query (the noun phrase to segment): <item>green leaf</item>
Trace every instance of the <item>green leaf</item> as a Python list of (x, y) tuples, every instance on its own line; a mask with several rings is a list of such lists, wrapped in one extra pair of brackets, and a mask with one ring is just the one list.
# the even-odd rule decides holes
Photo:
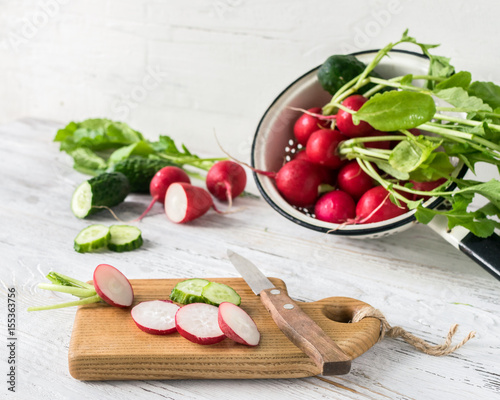
[(142, 134), (134, 130), (124, 123), (112, 121), (107, 119), (88, 119), (77, 123), (73, 122), (69, 124), (64, 128), (58, 131), (54, 140), (61, 142), (60, 151), (70, 152), (79, 147), (86, 147), (94, 151), (120, 147), (126, 145), (143, 140)]
[(500, 86), (497, 85), (491, 82), (481, 82), (477, 81), (472, 83), (468, 89), (469, 94), (476, 97), (480, 98), (494, 109), (495, 109), (500, 107)]
[(382, 131), (395, 131), (414, 128), (432, 119), (436, 111), (435, 104), (431, 96), (421, 93), (405, 91), (391, 91), (375, 95), (369, 99), (353, 116), (354, 123), (359, 123), (360, 120), (367, 122), (376, 129)]
[(399, 170), (392, 167), (388, 162), (384, 161), (376, 161), (375, 163), (379, 169), (380, 168), (383, 171), (395, 178), (399, 180), (408, 180), (410, 175), (406, 172), (399, 171)]
[(434, 150), (440, 146), (440, 142), (434, 142), (427, 139), (422, 135), (412, 139), (408, 139), (400, 142), (392, 151), (389, 157), (389, 164), (395, 169), (399, 171), (408, 173), (413, 171), (419, 167), (422, 163), (426, 161)]
[(107, 168), (107, 162), (101, 157), (87, 147), (80, 147), (76, 148), (69, 153), (74, 161), (74, 169), (86, 174), (95, 175)]
[(420, 205), (421, 206), (418, 206), (416, 211), (415, 213), (415, 217), (417, 221), (423, 224), (427, 224), (433, 219), (435, 215), (439, 214), (440, 213), (436, 210), (427, 208)]
[(152, 146), (147, 142), (143, 140), (140, 141), (127, 146), (122, 147), (114, 151), (110, 156), (108, 162), (110, 166), (126, 159), (133, 155), (138, 156), (146, 157), (154, 153)]
[(483, 102), (480, 98), (473, 96), (469, 96), (468, 92), (464, 89), (460, 87), (455, 87), (439, 90), (435, 90), (434, 92), (436, 96), (454, 106), (454, 107), (467, 109), (468, 112), (492, 111), (491, 107)]
[[(450, 59), (445, 57), (439, 56), (430, 55), (430, 61), (428, 75), (439, 77), (448, 77), (452, 75), (455, 71), (454, 67), (450, 63)], [(432, 89), (436, 83), (430, 79), (428, 82), (428, 88)]]
[(435, 90), (441, 90), (456, 87), (460, 87), (464, 89), (468, 88), (471, 82), (471, 73), (467, 71), (461, 71), (452, 75), (448, 78), (440, 82), (435, 86)]
[(419, 182), (430, 182), (435, 181), (443, 177), (449, 176), (455, 169), (455, 167), (451, 162), (449, 157), (446, 153), (439, 151), (432, 153), (418, 168), (411, 172), (410, 179)]
[(500, 208), (500, 181), (493, 179), (489, 181), (473, 185), (461, 190), (461, 193), (466, 193), (468, 192), (480, 194), (490, 201), (496, 207)]
[(413, 75), (411, 74), (407, 74), (400, 80), (400, 84), (405, 86), (412, 85), (413, 79)]

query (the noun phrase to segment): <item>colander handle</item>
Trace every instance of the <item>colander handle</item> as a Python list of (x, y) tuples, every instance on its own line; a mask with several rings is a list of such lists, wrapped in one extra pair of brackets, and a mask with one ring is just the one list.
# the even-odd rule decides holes
[(459, 226), (455, 227), (451, 230), (448, 230), (446, 217), (437, 214), (428, 225), (431, 228), (446, 240), (473, 260), (500, 281), (500, 236), (495, 233), (487, 238), (481, 238), (475, 235), (463, 227)]

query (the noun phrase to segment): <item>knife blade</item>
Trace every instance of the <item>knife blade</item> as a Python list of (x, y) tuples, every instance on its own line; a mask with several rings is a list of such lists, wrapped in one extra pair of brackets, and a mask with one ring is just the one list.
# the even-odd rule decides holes
[(350, 371), (351, 360), (333, 340), (322, 330), (320, 326), (305, 313), (296, 302), (289, 297), (286, 292), (274, 285), (252, 262), (228, 249), (227, 254), (229, 259), (255, 294), (260, 296), (261, 301), (277, 325), (287, 338), (312, 359), (323, 375), (337, 375), (346, 374)]

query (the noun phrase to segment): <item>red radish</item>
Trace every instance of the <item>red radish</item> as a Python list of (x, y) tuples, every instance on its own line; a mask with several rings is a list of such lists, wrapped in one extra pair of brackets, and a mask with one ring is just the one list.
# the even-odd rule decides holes
[[(354, 124), (351, 113), (340, 109), (337, 114), (336, 123), (337, 128), (345, 135), (352, 138), (355, 137), (366, 136), (374, 130), (366, 121), (362, 121), (357, 125)], [(361, 95), (353, 95), (346, 98), (342, 103), (342, 105), (349, 109), (357, 112), (368, 99)]]
[[(441, 185), (446, 182), (447, 178), (441, 178), (439, 179), (434, 181), (424, 182), (410, 181), (413, 185), (412, 189), (414, 189), (420, 191), (430, 191)], [(415, 194), (413, 194), (412, 197), (413, 200), (423, 199), (426, 200), (430, 198), (430, 196), (426, 196)]]
[(238, 343), (250, 346), (258, 346), (260, 339), (260, 333), (253, 319), (241, 308), (232, 303), (227, 302), (223, 302), (219, 305), (218, 316), (218, 323), (221, 330), (225, 335), (227, 337), (237, 342)]
[(277, 188), (280, 193), (285, 199), (290, 204), (297, 207), (308, 207), (313, 205), (319, 194), (320, 185), (323, 183), (323, 173), (317, 164), (301, 159), (293, 159), (283, 165), (278, 172), (271, 172), (256, 169), (247, 164), (239, 162), (248, 167), (254, 172), (258, 174), (263, 175), (275, 180)]
[(374, 183), (372, 178), (362, 170), (359, 164), (356, 160), (351, 160), (338, 171), (337, 182), (338, 188), (351, 196), (356, 201), (368, 190), (374, 186)]
[[(314, 116), (307, 113), (303, 113), (297, 120), (294, 125), (293, 132), (296, 139), (298, 143), (304, 146), (306, 145), (309, 138), (312, 133), (321, 128), (327, 128), (329, 122), (318, 118)], [(321, 114), (321, 107), (316, 107), (307, 110), (308, 112), (316, 114)]]
[[(322, 178), (322, 183), (324, 183), (333, 186), (336, 184), (337, 177), (337, 173), (336, 170), (316, 164), (314, 164), (320, 171)], [(296, 160), (301, 160), (308, 161), (310, 162), (308, 158), (307, 159), (307, 154), (305, 150), (304, 150), (297, 152), (293, 159)]]
[(215, 207), (212, 197), (205, 189), (183, 182), (177, 182), (170, 185), (165, 196), (165, 213), (170, 220), (175, 223), (185, 223), (200, 217), (206, 213), (210, 208), (214, 208), (215, 211), (219, 212)]
[(281, 195), (292, 205), (299, 207), (307, 207), (313, 205), (317, 198), (319, 193), (319, 187), (322, 182), (322, 176), (320, 171), (315, 165), (310, 162), (301, 160), (291, 160), (282, 167), (274, 177), (276, 181), (277, 188)]
[(337, 130), (321, 129), (313, 133), (308, 140), (306, 147), (306, 153), (309, 160), (313, 163), (333, 168), (339, 168), (343, 163), (343, 161), (337, 153), (338, 144), (348, 138)]
[(152, 197), (152, 201), (140, 217), (138, 217), (136, 221), (142, 220), (151, 209), (156, 202), (164, 203), (167, 190), (172, 183), (179, 182), (183, 182), (190, 183), (190, 179), (186, 172), (179, 167), (171, 166), (166, 166), (158, 171), (151, 180), (150, 185), (150, 193)]
[(134, 299), (134, 295), (132, 287), (128, 280), (119, 270), (112, 266), (107, 264), (100, 264), (95, 268), (93, 275), (93, 282), (96, 292), (102, 300), (111, 305), (122, 308), (131, 306)]
[(231, 206), (232, 199), (240, 195), (244, 190), (246, 185), (247, 179), (246, 173), (243, 167), (239, 164), (233, 161), (227, 160), (216, 162), (209, 170), (206, 177), (206, 183), (208, 191), (216, 198), (222, 201), (228, 201)]
[(166, 335), (177, 331), (175, 323), (175, 315), (180, 307), (169, 300), (154, 300), (150, 301), (145, 301), (138, 304), (132, 308), (131, 315), (138, 328), (147, 333), (158, 335)]
[(298, 151), (293, 158), (295, 160), (297, 160), (310, 161), (307, 156), (305, 149), (304, 150)]
[(352, 197), (348, 194), (340, 190), (335, 190), (325, 194), (319, 198), (315, 205), (315, 209), (314, 210), (316, 218), (323, 221), (335, 223), (344, 223), (353, 220), (356, 215), (356, 205)]
[(365, 192), (358, 202), (356, 208), (356, 219), (358, 223), (371, 223), (378, 222), (390, 219), (406, 213), (408, 210), (405, 204), (401, 203), (401, 208), (390, 200), (389, 192), (382, 186), (376, 186)]
[[(383, 149), (387, 150), (391, 149), (391, 141), (374, 141), (372, 142), (365, 142), (364, 145), (366, 148), (370, 148)], [(385, 136), (389, 135), (389, 133), (376, 130), (374, 130), (374, 131), (367, 135), (365, 136)]]
[(181, 336), (195, 343), (205, 345), (214, 344), (223, 340), (226, 336), (220, 328), (218, 322), (218, 307), (204, 303), (191, 303), (180, 308), (175, 315), (175, 322), (177, 330)]

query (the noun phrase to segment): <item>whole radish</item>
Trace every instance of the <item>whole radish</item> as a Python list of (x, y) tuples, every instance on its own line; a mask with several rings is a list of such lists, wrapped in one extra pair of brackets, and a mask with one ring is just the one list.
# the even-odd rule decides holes
[(292, 205), (299, 207), (307, 207), (313, 205), (318, 196), (320, 186), (322, 182), (322, 176), (320, 171), (315, 165), (310, 162), (302, 160), (291, 160), (282, 167), (274, 176), (278, 190), (285, 199)]
[[(314, 164), (319, 170), (322, 177), (322, 183), (329, 184), (327, 185), (335, 186), (337, 179), (337, 171), (334, 169), (320, 165)], [(296, 160), (300, 160), (309, 161), (306, 151), (302, 150), (297, 153), (293, 159)]]
[(339, 170), (337, 177), (337, 184), (339, 189), (347, 193), (356, 201), (367, 191), (374, 186), (374, 182), (372, 178), (362, 170), (360, 166), (356, 160), (351, 160)]
[(289, 204), (298, 207), (308, 207), (313, 205), (318, 197), (320, 186), (323, 182), (324, 175), (318, 165), (306, 160), (302, 159), (293, 159), (282, 166), (278, 172), (265, 171), (256, 169), (247, 164), (244, 164), (257, 174), (266, 176), (275, 181), (278, 192), (282, 195)]
[(393, 203), (390, 199), (390, 193), (382, 186), (375, 186), (363, 194), (356, 206), (356, 219), (358, 223), (371, 223), (383, 221), (399, 216), (407, 212), (408, 208), (403, 203), (399, 206)]
[(323, 195), (316, 201), (314, 212), (317, 219), (328, 222), (335, 223), (344, 223), (353, 220), (356, 215), (356, 204), (352, 197), (348, 194), (340, 190), (334, 190)]
[[(362, 121), (357, 125), (355, 125), (352, 119), (352, 115), (347, 111), (340, 109), (337, 113), (336, 124), (337, 128), (345, 135), (352, 138), (354, 137), (367, 136), (374, 129), (366, 122)], [(346, 98), (342, 103), (343, 106), (349, 109), (357, 112), (368, 99), (361, 95), (353, 95)]]
[[(298, 143), (304, 146), (306, 145), (309, 138), (312, 133), (321, 128), (327, 128), (328, 124), (328, 121), (322, 120), (315, 116), (311, 115), (307, 113), (303, 113), (297, 120), (294, 125), (293, 130), (294, 135)], [(321, 114), (321, 109), (322, 108), (318, 107), (307, 109), (308, 112), (316, 114)]]
[(246, 186), (247, 178), (244, 168), (239, 164), (233, 161), (227, 160), (216, 162), (209, 170), (206, 177), (206, 183), (208, 191), (216, 198), (222, 201), (228, 201), (230, 206), (232, 203), (232, 199), (240, 195), (244, 190)]
[(167, 191), (164, 204), (167, 217), (174, 223), (185, 223), (198, 218), (205, 214), (210, 208), (214, 208), (215, 212), (219, 212), (214, 205), (213, 200), (209, 192), (204, 189), (185, 182), (175, 182), (170, 185)]
[(139, 221), (143, 219), (151, 209), (156, 202), (164, 203), (167, 190), (172, 183), (181, 182), (190, 183), (190, 179), (186, 172), (178, 167), (172, 166), (168, 166), (161, 169), (155, 174), (150, 183), (150, 193), (152, 197), (152, 201), (140, 217), (135, 220)]
[(338, 144), (347, 139), (347, 137), (337, 130), (322, 129), (314, 132), (309, 139), (306, 146), (306, 153), (309, 160), (313, 163), (332, 168), (339, 168), (344, 162), (337, 152)]

